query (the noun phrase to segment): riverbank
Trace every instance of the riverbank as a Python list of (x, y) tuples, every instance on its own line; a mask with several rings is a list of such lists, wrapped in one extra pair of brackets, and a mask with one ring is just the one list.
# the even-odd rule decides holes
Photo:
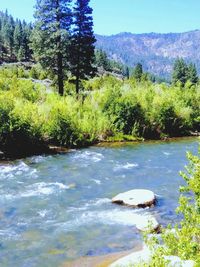
[(9, 150), (8, 154), (5, 150), (4, 152), (0, 150), (0, 161), (4, 162), (7, 161), (25, 158), (26, 157), (45, 155), (53, 155), (66, 153), (70, 151), (72, 149), (81, 149), (90, 147), (94, 146), (101, 147), (115, 147), (120, 146), (124, 144), (138, 143), (149, 143), (154, 142), (152, 143), (161, 142), (173, 142), (181, 140), (189, 140), (194, 138), (198, 138), (200, 137), (200, 133), (195, 133), (194, 135), (177, 137), (172, 137), (161, 139), (148, 139), (144, 140), (143, 138), (134, 138), (131, 140), (123, 139), (125, 140), (103, 140), (100, 142), (94, 142), (94, 143), (83, 146), (76, 146), (72, 148), (67, 147), (63, 146), (50, 145), (46, 146), (42, 146), (41, 149), (33, 150), (32, 152), (29, 150), (25, 151), (17, 149), (13, 155)]
[(142, 249), (142, 246), (139, 246), (131, 250), (128, 250), (120, 252), (114, 253), (98, 256), (86, 257), (82, 257), (76, 260), (72, 261), (68, 261), (62, 264), (60, 267), (101, 267), (107, 267), (112, 263), (121, 258), (130, 254), (131, 253), (139, 251)]

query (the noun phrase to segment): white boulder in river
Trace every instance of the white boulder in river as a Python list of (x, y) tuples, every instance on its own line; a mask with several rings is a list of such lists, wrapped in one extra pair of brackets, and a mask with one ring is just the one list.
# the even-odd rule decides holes
[(141, 231), (157, 232), (157, 234), (160, 230), (160, 225), (157, 221), (152, 215), (147, 215), (147, 214), (143, 216), (142, 215), (142, 220), (136, 223), (136, 228)]
[(113, 203), (124, 205), (131, 207), (142, 208), (149, 207), (155, 204), (156, 198), (153, 192), (149, 190), (138, 189), (134, 189), (123, 193), (121, 193), (114, 197), (112, 200)]

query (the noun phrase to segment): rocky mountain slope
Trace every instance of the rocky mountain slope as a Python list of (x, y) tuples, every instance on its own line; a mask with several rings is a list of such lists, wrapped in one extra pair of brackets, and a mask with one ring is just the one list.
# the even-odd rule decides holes
[(130, 66), (134, 66), (137, 62), (141, 62), (143, 65), (145, 70), (160, 76), (166, 77), (170, 77), (174, 60), (178, 57), (183, 57), (186, 61), (195, 63), (200, 74), (200, 30), (196, 30), (191, 32), (179, 33), (160, 34), (154, 33), (142, 34), (122, 33), (115, 35), (110, 36), (106, 36), (96, 35), (97, 42), (96, 45), (97, 48), (101, 48), (107, 52), (110, 57), (121, 62)]

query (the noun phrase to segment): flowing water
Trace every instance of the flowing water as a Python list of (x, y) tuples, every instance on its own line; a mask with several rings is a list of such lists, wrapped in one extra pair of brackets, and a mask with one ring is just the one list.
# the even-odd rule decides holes
[[(32, 157), (7, 163), (0, 163), (0, 266), (31, 267), (57, 267), (64, 261), (88, 255), (99, 255), (133, 248), (142, 242), (141, 236), (135, 225), (141, 221), (147, 213), (153, 214), (162, 225), (175, 222), (179, 219), (174, 211), (178, 204), (179, 186), (183, 183), (183, 179), (178, 175), (187, 163), (185, 152), (189, 150), (196, 154), (198, 149), (198, 138), (190, 138), (166, 142), (152, 142), (104, 147), (94, 147), (78, 150), (73, 150), (63, 155), (43, 156)], [(158, 201), (156, 207), (148, 209), (136, 210), (111, 204), (111, 198), (116, 194), (135, 188), (150, 189), (156, 193)]]

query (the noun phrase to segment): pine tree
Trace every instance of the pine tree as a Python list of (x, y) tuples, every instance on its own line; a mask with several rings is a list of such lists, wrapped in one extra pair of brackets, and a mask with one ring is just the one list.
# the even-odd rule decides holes
[(95, 75), (96, 69), (93, 64), (95, 60), (95, 49), (94, 44), (96, 40), (95, 39), (93, 31), (93, 24), (92, 9), (89, 5), (90, 0), (76, 0), (73, 14), (74, 16), (74, 20), (73, 25), (74, 25), (71, 39), (70, 56), (71, 72), (76, 78), (76, 93), (79, 94), (80, 80), (83, 79), (87, 79)]
[(106, 52), (104, 52), (101, 48), (100, 50), (96, 50), (95, 53), (95, 65), (99, 68), (103, 68), (103, 70), (108, 71), (110, 70), (110, 62), (107, 56)]
[(21, 21), (17, 21), (16, 24), (14, 32), (13, 40), (14, 42), (14, 52), (16, 57), (18, 58), (18, 53), (20, 49), (22, 42), (22, 26)]
[(133, 76), (137, 81), (141, 81), (141, 80), (143, 73), (143, 68), (141, 63), (137, 63), (137, 64), (133, 72)]
[(15, 26), (13, 17), (8, 15), (8, 14), (6, 11), (4, 18), (2, 28), (2, 35), (4, 39), (4, 43), (6, 48), (7, 48), (7, 51), (9, 51), (7, 56), (12, 60), (14, 44), (14, 40), (13, 36), (14, 34), (14, 30)]
[(128, 80), (130, 77), (130, 72), (128, 66), (126, 66), (124, 71), (124, 75)]
[(174, 64), (172, 78), (173, 83), (175, 83), (179, 81), (180, 82), (183, 87), (188, 79), (188, 67), (184, 60), (182, 58), (178, 58), (175, 62)]
[(66, 56), (67, 50), (67, 43), (68, 33), (70, 28), (71, 22), (71, 13), (70, 6), (71, 0), (37, 0), (35, 16), (36, 20), (35, 28), (33, 32), (32, 39), (32, 47), (36, 60), (40, 62), (42, 66), (48, 70), (51, 70), (57, 77), (59, 94), (63, 96), (64, 90), (63, 80), (64, 78), (64, 67), (67, 62)]
[(187, 77), (188, 79), (192, 84), (196, 84), (198, 81), (198, 77), (197, 70), (195, 64), (190, 63), (188, 66), (188, 71), (187, 75), (189, 77)]
[[(3, 61), (4, 59), (4, 51), (3, 38), (0, 30), (0, 65)], [(1, 31), (1, 27), (0, 29)]]
[(30, 23), (28, 24), (24, 21), (23, 20), (22, 27), (22, 41), (21, 45), (22, 49), (24, 52), (23, 56), (24, 60), (29, 61), (32, 57), (32, 50), (30, 48), (30, 40), (32, 29), (32, 24)]

